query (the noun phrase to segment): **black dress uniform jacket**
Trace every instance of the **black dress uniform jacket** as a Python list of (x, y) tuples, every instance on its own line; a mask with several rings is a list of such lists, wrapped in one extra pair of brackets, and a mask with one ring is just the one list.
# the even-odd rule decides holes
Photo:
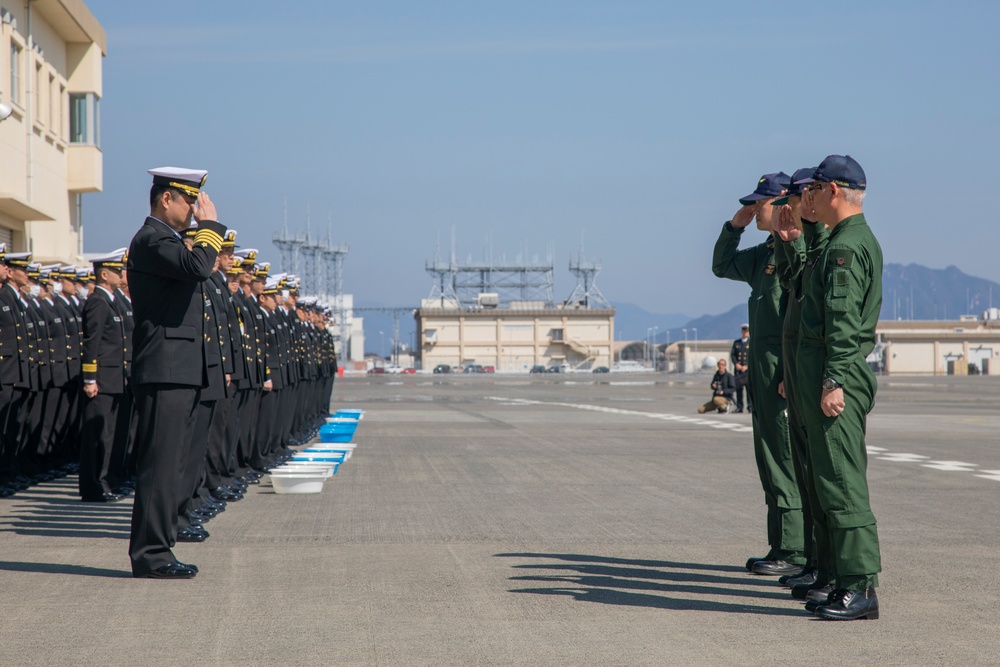
[(83, 355), (82, 372), (84, 382), (96, 381), (100, 394), (122, 394), (125, 390), (125, 361), (124, 326), (119, 310), (107, 291), (98, 287), (85, 303), (83, 313)]

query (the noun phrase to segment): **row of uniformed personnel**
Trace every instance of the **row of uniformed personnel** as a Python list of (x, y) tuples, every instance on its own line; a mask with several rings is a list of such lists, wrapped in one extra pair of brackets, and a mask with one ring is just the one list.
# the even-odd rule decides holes
[(93, 277), (87, 268), (32, 265), (30, 253), (8, 253), (6, 244), (0, 243), (0, 497), (7, 497), (35, 483), (62, 476), (75, 469), (80, 402), (79, 397), (82, 332), (82, 306)]
[(297, 297), (297, 281), (287, 276), (268, 277), (268, 264), (257, 264), (256, 250), (235, 251), (236, 233), (218, 222), (214, 203), (201, 189), (208, 175), (206, 171), (168, 167), (151, 170), (150, 213), (131, 241), (126, 264), (134, 307), (132, 387), (135, 396), (137, 472), (129, 549), (133, 577), (194, 578), (198, 567), (178, 560), (172, 550), (178, 541), (200, 542), (209, 536), (202, 525), (228, 500), (237, 499), (267, 468), (289, 456), (289, 446), (312, 438), (327, 413), (336, 369), (332, 335), (325, 329), (326, 316), (313, 299)]
[[(137, 470), (136, 430), (138, 423), (133, 397), (131, 340), (134, 324), (129, 291), (126, 248), (93, 260), (94, 270), (32, 264), (30, 253), (10, 253), (0, 244), (0, 487), (0, 496), (9, 496), (31, 485), (79, 470), (81, 498), (91, 502), (115, 502), (132, 490)], [(189, 491), (175, 512), (179, 541), (203, 541), (208, 535), (201, 525), (260, 478), (263, 471), (287, 455), (287, 446), (309, 440), (326, 414), (337, 366), (332, 336), (326, 327), (328, 312), (312, 298), (298, 296), (298, 280), (284, 275), (268, 279), (269, 264), (256, 264), (256, 250), (242, 250), (234, 257), (236, 232), (227, 232), (208, 278), (200, 287), (205, 321), (202, 349), (209, 366), (222, 369), (217, 409), (199, 411), (199, 431), (185, 469), (183, 487)], [(207, 383), (216, 374), (204, 373), (203, 380)]]
[[(861, 211), (867, 181), (861, 166), (851, 156), (830, 155), (817, 167), (797, 170), (792, 178), (781, 172), (763, 175), (754, 193), (739, 200), (744, 206), (724, 227), (714, 249), (713, 270), (717, 276), (747, 282), (752, 288), (749, 303), (750, 329), (749, 382), (756, 461), (767, 508), (768, 555), (747, 560), (747, 569), (758, 575), (779, 575), (795, 598), (807, 600), (806, 608), (821, 618), (833, 620), (877, 619), (880, 611), (875, 590), (881, 565), (875, 516), (871, 510), (866, 476), (865, 419), (873, 405), (877, 382), (865, 359), (874, 347), (876, 326), (881, 304), (882, 252)], [(743, 231), (753, 219), (769, 239), (756, 246), (738, 251)]]

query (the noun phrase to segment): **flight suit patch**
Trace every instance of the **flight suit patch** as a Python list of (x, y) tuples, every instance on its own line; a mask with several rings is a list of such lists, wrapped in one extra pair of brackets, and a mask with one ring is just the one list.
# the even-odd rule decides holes
[(774, 274), (776, 269), (776, 265), (774, 264), (767, 264), (764, 269), (764, 274), (769, 276)]
[(844, 250), (836, 249), (830, 251), (828, 257), (828, 264), (845, 269), (849, 269), (853, 266), (854, 252), (850, 250)]

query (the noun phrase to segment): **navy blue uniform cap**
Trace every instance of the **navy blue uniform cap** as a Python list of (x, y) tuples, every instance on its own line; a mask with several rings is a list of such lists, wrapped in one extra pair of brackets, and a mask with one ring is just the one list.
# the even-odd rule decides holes
[(861, 166), (855, 159), (848, 155), (830, 155), (824, 159), (814, 172), (811, 177), (796, 182), (795, 184), (806, 184), (815, 182), (834, 183), (841, 187), (858, 190), (866, 190), (866, 176)]
[(779, 206), (786, 204), (789, 197), (799, 195), (803, 193), (808, 183), (807, 179), (811, 179), (817, 168), (815, 167), (809, 167), (796, 170), (791, 177), (792, 182), (788, 189), (786, 194), (772, 202), (772, 205)]
[(783, 172), (776, 173), (766, 174), (761, 177), (754, 192), (738, 200), (742, 205), (751, 205), (761, 200), (779, 196), (791, 185), (791, 178)]

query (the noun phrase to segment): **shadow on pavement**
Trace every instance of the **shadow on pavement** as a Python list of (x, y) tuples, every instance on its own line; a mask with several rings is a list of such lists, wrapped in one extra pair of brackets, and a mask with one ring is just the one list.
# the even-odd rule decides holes
[(57, 574), (64, 574), (113, 578), (132, 578), (131, 572), (124, 570), (115, 570), (76, 565), (47, 563), (16, 562), (6, 561), (0, 561), (0, 571)]
[(129, 539), (132, 508), (131, 502), (123, 501), (112, 503), (85, 503), (77, 498), (77, 483), (67, 480), (60, 480), (33, 487), (10, 498), (0, 508), (0, 533), (12, 533), (30, 536)]
[[(541, 574), (513, 576), (511, 582), (547, 582), (555, 585), (547, 587), (510, 589), (514, 593), (570, 596), (578, 601), (690, 611), (706, 611), (783, 616), (804, 616), (803, 610), (794, 608), (777, 608), (752, 603), (760, 600), (790, 602), (791, 598), (782, 589), (776, 588), (774, 579), (754, 577), (738, 566), (629, 559), (579, 554), (501, 553), (495, 557), (534, 559), (556, 559), (564, 563), (543, 562), (513, 565), (514, 569), (543, 570)], [(696, 596), (723, 596), (748, 598), (748, 603), (727, 602), (704, 599), (678, 598), (677, 594)], [(765, 586), (772, 591), (746, 591), (745, 586)], [(744, 576), (726, 576), (722, 573), (742, 573)]]

